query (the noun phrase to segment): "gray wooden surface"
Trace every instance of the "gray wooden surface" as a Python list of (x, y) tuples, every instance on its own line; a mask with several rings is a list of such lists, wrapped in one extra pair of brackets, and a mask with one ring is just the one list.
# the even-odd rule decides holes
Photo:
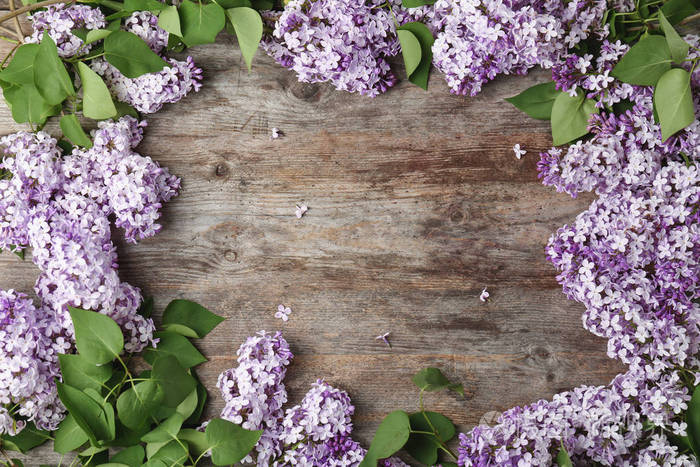
[[(247, 336), (259, 330), (282, 330), (296, 357), (286, 379), (295, 403), (318, 377), (348, 391), (356, 405), (355, 437), (367, 443), (381, 418), (391, 409), (415, 410), (418, 397), (409, 377), (425, 366), (436, 366), (466, 386), (466, 398), (443, 392), (426, 397), (427, 406), (450, 416), (465, 431), (490, 413), (527, 403), (582, 384), (604, 384), (623, 368), (605, 356), (606, 342), (586, 332), (581, 325), (582, 306), (566, 300), (542, 251), (550, 234), (588, 206), (590, 195), (574, 200), (539, 184), (535, 167), (539, 152), (550, 145), (548, 124), (527, 117), (502, 100), (548, 77), (539, 71), (524, 77), (499, 78), (474, 99), (450, 95), (440, 75), (434, 75), (427, 93), (405, 81), (375, 100), (334, 90), (331, 86), (298, 83), (294, 75), (261, 54), (248, 74), (236, 46), (224, 36), (219, 43), (190, 50), (206, 74), (202, 91), (148, 118), (149, 126), (141, 150), (183, 178), (183, 192), (165, 208), (162, 233), (135, 246), (118, 242), (122, 277), (155, 298), (159, 312), (172, 298), (190, 298), (229, 318), (198, 345), (210, 360), (198, 369), (210, 391), (209, 415), (217, 414), (223, 403), (215, 387), (217, 374), (235, 364), (235, 351)], [(0, 287), (30, 291), (37, 273), (34, 264), (4, 253), (0, 258)], [(0, 122), (3, 135), (20, 129), (2, 104)], [(30, 466), (57, 459), (45, 447), (28, 458)], [(294, 309), (289, 323), (283, 323), (273, 316), (280, 302)], [(300, 221), (294, 216), (295, 203), (306, 202), (311, 210)], [(511, 149), (518, 142), (529, 152), (518, 162)], [(477, 297), (486, 285), (493, 299), (485, 305)], [(374, 338), (390, 330), (392, 349)], [(284, 137), (270, 140), (271, 127), (279, 127)]]

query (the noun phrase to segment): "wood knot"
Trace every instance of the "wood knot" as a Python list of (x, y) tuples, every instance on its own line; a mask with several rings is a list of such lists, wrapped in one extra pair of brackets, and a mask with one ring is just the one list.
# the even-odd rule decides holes
[(227, 175), (229, 171), (227, 165), (223, 163), (220, 163), (215, 166), (215, 175), (218, 177), (223, 177)]
[(298, 99), (307, 101), (312, 102), (316, 102), (320, 100), (321, 92), (321, 85), (314, 83), (304, 83), (296, 82), (290, 86), (290, 90), (292, 94)]
[(237, 252), (233, 250), (226, 250), (223, 255), (226, 260), (230, 262), (235, 262), (237, 259)]

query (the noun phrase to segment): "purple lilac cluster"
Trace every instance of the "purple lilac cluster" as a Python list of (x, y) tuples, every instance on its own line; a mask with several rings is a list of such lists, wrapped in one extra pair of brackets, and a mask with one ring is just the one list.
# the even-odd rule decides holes
[(83, 40), (72, 32), (77, 29), (84, 29), (88, 30), (104, 28), (106, 24), (104, 15), (100, 10), (86, 5), (75, 5), (57, 4), (48, 6), (46, 10), (38, 11), (31, 15), (30, 19), (32, 23), (33, 31), (31, 35), (25, 39), (25, 43), (39, 43), (46, 31), (57, 45), (59, 57), (70, 57), (77, 54), (85, 54), (92, 48), (93, 44), (84, 44)]
[[(5, 154), (0, 167), (12, 175), (0, 181), (0, 249), (15, 245), (32, 248), (32, 260), (41, 270), (34, 289), (42, 304), (36, 309), (26, 302), (26, 297), (9, 292), (5, 293), (6, 300), (0, 300), (0, 315), (4, 316), (1, 333), (10, 333), (11, 338), (3, 339), (8, 355), (2, 361), (12, 361), (16, 351), (27, 373), (12, 370), (0, 379), (0, 393), (5, 409), (14, 404), (16, 414), (48, 429), (54, 428), (61, 417), (56, 415), (55, 390), (52, 382), (58, 371), (55, 354), (72, 350), (73, 330), (67, 307), (72, 306), (101, 312), (111, 317), (121, 326), (125, 336), (125, 350), (136, 353), (151, 342), (154, 329), (153, 322), (136, 313), (143, 297), (138, 289), (120, 280), (118, 274), (116, 249), (111, 240), (110, 217), (114, 217), (116, 225), (123, 228), (126, 240), (132, 241), (154, 235), (161, 227), (156, 223), (161, 205), (177, 194), (179, 180), (149, 158), (135, 153), (134, 148), (141, 141), (143, 124), (128, 116), (114, 122), (104, 120), (93, 134), (94, 146), (89, 149), (75, 148), (71, 154), (62, 155), (56, 140), (44, 132), (20, 132), (0, 138)], [(12, 430), (11, 425), (3, 423), (0, 432)], [(32, 384), (22, 384), (23, 377), (32, 378)], [(37, 402), (46, 399), (46, 405)]]
[[(320, 379), (314, 383), (299, 405), (283, 410), (283, 406), (287, 401), (287, 393), (284, 383), (287, 368), (293, 357), (288, 344), (279, 331), (273, 335), (263, 331), (250, 338), (238, 349), (238, 366), (221, 373), (217, 385), (223, 395), (225, 406), (221, 413), (222, 418), (229, 420), (251, 430), (260, 429), (264, 430), (254, 453), (243, 460), (261, 466), (295, 465), (305, 467), (358, 466), (367, 451), (351, 438), (353, 406), (347, 393), (334, 388)], [(401, 460), (394, 458), (384, 461), (384, 467), (408, 467)]]
[[(516, 407), (504, 413), (494, 427), (480, 426), (461, 438), (461, 464), (466, 465), (549, 465), (562, 442), (577, 461), (584, 464), (594, 461), (606, 465), (694, 465), (694, 460), (677, 453), (677, 448), (668, 444), (667, 434), (685, 435), (684, 411), (690, 398), (689, 388), (700, 382), (700, 305), (692, 301), (699, 297), (700, 259), (700, 172), (696, 166), (668, 160), (649, 183), (602, 196), (570, 226), (562, 227), (551, 240), (547, 250), (548, 257), (561, 272), (558, 278), (569, 298), (585, 303), (584, 327), (597, 335), (608, 338), (608, 355), (629, 365), (628, 373), (619, 376), (607, 387), (582, 387), (523, 408)], [(643, 430), (643, 421), (652, 422), (656, 430)], [(638, 463), (647, 458), (664, 460), (658, 463)], [(666, 454), (656, 458), (655, 450)]]
[(50, 308), (44, 307), (37, 309), (27, 296), (12, 290), (0, 291), (0, 371), (0, 433), (15, 434), (21, 431), (29, 420), (41, 429), (55, 429), (63, 416), (63, 407), (58, 398), (52, 380), (59, 375), (57, 360), (57, 354), (67, 352), (71, 346), (64, 329), (55, 321), (55, 312)]
[[(177, 102), (183, 98), (192, 91), (196, 92), (201, 88), (202, 70), (196, 66), (192, 58), (189, 56), (183, 61), (163, 57), (170, 66), (158, 72), (145, 74), (136, 78), (129, 78), (125, 76), (115, 67), (103, 59), (96, 59), (89, 64), (93, 70), (102, 76), (111, 91), (119, 100), (132, 106), (137, 110), (144, 113), (154, 113), (161, 109), (164, 104)], [(143, 39), (153, 51), (160, 54), (167, 45), (169, 36), (167, 32), (158, 26), (158, 17), (147, 10), (134, 13), (125, 20), (124, 29), (137, 35)]]
[(296, 72), (300, 81), (311, 82), (330, 82), (338, 89), (370, 96), (376, 96), (395, 84), (397, 80), (391, 70), (386, 58), (399, 52), (399, 45), (395, 35), (391, 13), (381, 6), (386, 2), (375, 0), (361, 2), (350, 0), (291, 0), (275, 22), (273, 34), (264, 39), (263, 47), (278, 63)]
[[(603, 41), (598, 58), (594, 61), (591, 55), (570, 54), (553, 68), (553, 78), (558, 88), (572, 93), (583, 92), (589, 97), (597, 100), (600, 113), (592, 116), (589, 125), (593, 137), (586, 141), (580, 141), (566, 148), (554, 148), (543, 154), (537, 168), (544, 183), (573, 196), (580, 192), (591, 191), (601, 194), (650, 185), (662, 164), (669, 158), (679, 160), (682, 152), (692, 161), (700, 160), (700, 124), (697, 120), (684, 130), (662, 142), (661, 126), (653, 120), (653, 91), (651, 87), (633, 86), (613, 79), (609, 74), (619, 59), (629, 49), (625, 44)], [(700, 87), (700, 72), (692, 74), (693, 95)], [(616, 113), (606, 108), (626, 102), (630, 108)], [(699, 44), (700, 40), (697, 36), (685, 36), (685, 40), (691, 44)], [(693, 51), (690, 56), (694, 58), (699, 52)]]
[(523, 74), (536, 65), (546, 68), (551, 68), (568, 47), (572, 47), (590, 35), (598, 25), (606, 8), (606, 2), (602, 0), (581, 0), (572, 2), (544, 1), (460, 0), (439, 0), (434, 4), (433, 23), (431, 27), (436, 35), (433, 51), (433, 64), (444, 74), (451, 91), (458, 94), (475, 95), (479, 93), (483, 84), (493, 79), (500, 74)]
[(367, 2), (316, 0), (294, 0), (288, 3), (280, 16), (268, 15), (267, 20), (274, 23), (274, 33), (265, 39), (264, 46), (268, 53), (282, 65), (295, 71), (301, 81), (314, 82), (330, 81), (338, 89), (374, 96), (391, 87), (397, 81), (387, 62), (388, 57), (396, 55), (401, 49), (395, 34), (396, 25), (411, 21), (421, 21), (429, 27), (435, 36), (433, 48), (433, 64), (443, 73), (453, 93), (474, 95), (481, 90), (482, 84), (501, 74), (523, 74), (536, 65), (549, 69), (568, 48), (574, 46), (594, 33), (602, 34), (606, 30), (599, 26), (606, 7), (606, 0), (581, 0), (570, 2), (555, 0), (524, 1), (520, 0), (439, 0), (432, 6), (410, 9), (403, 8), (400, 1), (392, 0), (390, 10), (385, 1), (374, 0)]

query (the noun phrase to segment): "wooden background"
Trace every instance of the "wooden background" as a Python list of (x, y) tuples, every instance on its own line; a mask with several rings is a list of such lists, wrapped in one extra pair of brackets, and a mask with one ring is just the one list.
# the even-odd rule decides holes
[[(367, 444), (381, 418), (392, 409), (415, 410), (418, 395), (409, 378), (425, 366), (435, 366), (466, 386), (466, 398), (446, 392), (427, 396), (427, 407), (448, 414), (463, 431), (493, 416), (492, 412), (535, 401), (581, 384), (606, 384), (622, 367), (605, 356), (606, 343), (581, 328), (582, 305), (567, 301), (543, 252), (548, 236), (588, 206), (590, 195), (575, 200), (539, 184), (536, 171), (537, 153), (551, 145), (548, 123), (530, 119), (502, 100), (548, 78), (544, 71), (524, 77), (499, 78), (474, 99), (450, 95), (441, 75), (433, 75), (428, 93), (404, 81), (386, 94), (373, 99), (334, 90), (330, 85), (297, 83), (296, 76), (260, 53), (249, 75), (233, 40), (222, 36), (217, 44), (190, 50), (206, 74), (202, 90), (148, 118), (146, 139), (139, 149), (182, 177), (182, 193), (164, 209), (162, 233), (135, 246), (118, 242), (122, 277), (155, 298), (159, 312), (173, 298), (192, 299), (229, 318), (198, 345), (210, 360), (198, 369), (210, 391), (209, 415), (217, 414), (223, 403), (215, 386), (217, 374), (235, 364), (235, 352), (245, 338), (259, 330), (282, 330), (296, 357), (286, 380), (295, 404), (318, 377), (348, 391), (356, 405), (355, 436)], [(22, 262), (9, 253), (0, 255), (0, 287), (31, 291), (37, 272), (30, 260)], [(20, 129), (2, 104), (0, 122), (3, 135)], [(45, 447), (28, 458), (28, 466), (57, 459)], [(286, 324), (273, 316), (280, 302), (294, 309)], [(311, 208), (303, 219), (295, 218), (295, 204), (304, 202)], [(519, 142), (529, 153), (517, 161), (511, 148)], [(485, 305), (477, 297), (486, 285), (493, 299)], [(391, 349), (374, 337), (391, 331)], [(284, 137), (270, 140), (271, 127), (279, 127)]]

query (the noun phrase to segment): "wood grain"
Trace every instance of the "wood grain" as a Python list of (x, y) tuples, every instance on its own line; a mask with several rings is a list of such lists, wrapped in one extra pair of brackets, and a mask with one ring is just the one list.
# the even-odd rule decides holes
[[(588, 206), (591, 196), (572, 199), (538, 183), (535, 165), (540, 151), (551, 145), (548, 124), (528, 118), (502, 100), (548, 77), (545, 72), (496, 79), (475, 99), (450, 95), (440, 75), (432, 76), (428, 93), (404, 81), (385, 95), (372, 99), (337, 91), (327, 85), (297, 83), (295, 75), (259, 55), (249, 75), (235, 44), (224, 36), (219, 43), (190, 50), (206, 73), (203, 90), (151, 117), (141, 151), (183, 178), (183, 192), (165, 208), (161, 234), (134, 246), (118, 242), (122, 277), (155, 297), (158, 311), (174, 298), (192, 299), (229, 318), (199, 344), (210, 361), (199, 370), (211, 393), (208, 415), (216, 414), (223, 404), (215, 387), (217, 373), (235, 364), (234, 353), (245, 337), (261, 329), (283, 331), (297, 357), (287, 376), (294, 403), (318, 377), (348, 391), (356, 404), (356, 437), (367, 443), (381, 418), (391, 409), (416, 409), (417, 393), (410, 381), (411, 375), (427, 365), (440, 367), (452, 378), (465, 383), (466, 397), (443, 393), (428, 396), (427, 406), (445, 412), (465, 431), (490, 413), (547, 397), (580, 384), (606, 384), (622, 367), (605, 356), (606, 343), (581, 327), (582, 306), (566, 300), (542, 251), (550, 235)], [(0, 287), (30, 291), (37, 272), (32, 263), (4, 253), (0, 258)], [(18, 129), (5, 106), (0, 106), (0, 123), (3, 135)], [(28, 458), (27, 466), (57, 460), (45, 447)], [(294, 309), (290, 321), (284, 324), (272, 316), (280, 302)], [(295, 203), (305, 202), (311, 208), (302, 220), (294, 218)], [(529, 151), (519, 162), (511, 148), (517, 142)], [(391, 350), (374, 337), (390, 330)], [(486, 285), (493, 299), (485, 305), (477, 296)], [(271, 127), (280, 128), (283, 138), (270, 140)]]

